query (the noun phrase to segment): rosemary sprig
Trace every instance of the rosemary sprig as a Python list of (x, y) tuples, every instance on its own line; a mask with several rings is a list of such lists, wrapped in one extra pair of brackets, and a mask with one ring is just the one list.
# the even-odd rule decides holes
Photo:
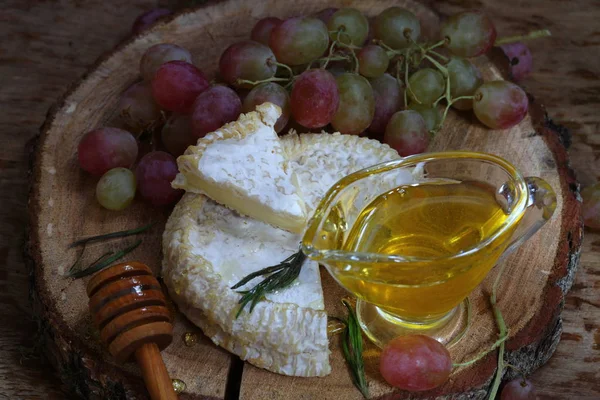
[(76, 268), (77, 263), (72, 267), (67, 276), (77, 279), (94, 273), (108, 266), (117, 260), (123, 257), (132, 251), (139, 246), (142, 242), (141, 238), (133, 244), (115, 253), (113, 252), (108, 252), (104, 254), (98, 259), (92, 263), (89, 267), (82, 269)]
[(240, 292), (243, 294), (239, 302), (240, 306), (236, 314), (236, 318), (239, 316), (247, 304), (250, 303), (250, 308), (249, 312), (251, 313), (258, 302), (263, 299), (265, 294), (287, 287), (296, 280), (299, 275), (301, 268), (306, 256), (300, 250), (277, 265), (265, 268), (250, 274), (230, 288), (236, 289), (244, 285), (256, 277), (268, 275), (265, 279), (249, 290)]
[(142, 233), (149, 229), (157, 223), (153, 222), (149, 224), (138, 228), (104, 234), (90, 237), (78, 240), (70, 244), (68, 248), (72, 248), (80, 245), (84, 245), (91, 242), (103, 240), (120, 237), (125, 237)]
[(361, 329), (358, 322), (356, 315), (351, 305), (346, 300), (342, 300), (343, 305), (348, 309), (348, 318), (346, 322), (347, 327), (342, 341), (342, 345), (345, 359), (349, 365), (352, 375), (353, 384), (358, 388), (365, 398), (369, 398), (368, 384), (367, 384), (364, 366)]

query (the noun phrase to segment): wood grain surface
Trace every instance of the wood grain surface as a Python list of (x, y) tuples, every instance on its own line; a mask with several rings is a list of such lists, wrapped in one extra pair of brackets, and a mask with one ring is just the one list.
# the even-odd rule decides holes
[[(0, 100), (3, 112), (0, 118), (0, 182), (4, 204), (1, 210), (0, 239), (0, 254), (4, 258), (0, 271), (0, 312), (3, 317), (0, 326), (0, 394), (12, 399), (58, 399), (66, 397), (60, 392), (60, 382), (36, 356), (35, 324), (29, 316), (28, 301), (28, 279), (20, 248), (24, 237), (27, 161), (23, 149), (43, 121), (46, 109), (61, 95), (69, 84), (78, 78), (97, 57), (125, 37), (133, 18), (144, 9), (154, 6), (155, 2), (133, 1), (119, 7), (99, 1), (73, 2), (16, 2), (5, 2), (0, 13), (0, 32), (4, 38), (0, 46)], [(571, 151), (572, 162), (582, 183), (588, 184), (597, 180), (599, 139), (593, 135), (599, 124), (597, 110), (600, 101), (599, 64), (600, 32), (594, 30), (600, 12), (594, 2), (532, 2), (504, 1), (500, 3), (489, 1), (481, 2), (444, 3), (441, 12), (452, 12), (465, 7), (482, 7), (492, 14), (501, 34), (512, 34), (543, 26), (552, 30), (556, 37), (537, 42), (532, 47), (535, 63), (535, 73), (523, 84), (532, 94), (545, 103), (551, 116), (572, 130), (575, 139)], [(550, 363), (532, 377), (543, 398), (572, 398), (591, 399), (600, 397), (600, 297), (598, 293), (600, 286), (600, 235), (587, 231), (580, 269), (563, 314), (565, 324), (562, 342)]]

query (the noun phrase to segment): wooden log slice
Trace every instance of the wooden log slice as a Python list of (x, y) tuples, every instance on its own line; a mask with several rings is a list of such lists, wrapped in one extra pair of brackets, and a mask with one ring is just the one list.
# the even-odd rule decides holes
[[(191, 50), (197, 65), (210, 76), (214, 74), (220, 54), (230, 43), (247, 38), (255, 22), (265, 16), (285, 17), (314, 12), (326, 7), (354, 6), (371, 16), (392, 5), (406, 6), (418, 15), (426, 32), (436, 32), (439, 17), (426, 6), (410, 0), (256, 1), (231, 0), (224, 2), (211, 2), (198, 9), (185, 11), (145, 33), (128, 41), (100, 59), (84, 78), (69, 90), (50, 112), (39, 139), (31, 176), (29, 253), (33, 268), (33, 293), (48, 353), (71, 390), (84, 398), (147, 399), (138, 369), (132, 364), (118, 366), (100, 345), (98, 333), (92, 328), (85, 288), (89, 278), (74, 280), (63, 276), (77, 257), (77, 250), (68, 249), (69, 243), (81, 237), (136, 227), (152, 221), (158, 222), (143, 238), (143, 244), (126, 259), (143, 261), (159, 273), (162, 229), (171, 209), (157, 210), (138, 201), (124, 212), (109, 212), (99, 207), (94, 196), (96, 180), (80, 170), (76, 159), (77, 145), (83, 134), (94, 128), (111, 123), (119, 94), (138, 79), (139, 58), (152, 43), (174, 42)], [(492, 131), (479, 124), (471, 113), (451, 113), (442, 131), (434, 140), (431, 150), (467, 149), (495, 153), (510, 160), (527, 175), (538, 176), (549, 182), (558, 194), (558, 206), (552, 220), (535, 236), (504, 262), (508, 263), (498, 301), (510, 330), (506, 359), (528, 374), (547, 361), (559, 341), (561, 329), (560, 315), (565, 294), (570, 288), (578, 261), (582, 230), (579, 212), (578, 187), (569, 165), (565, 146), (569, 135), (549, 121), (540, 106), (532, 100), (530, 113), (517, 127), (504, 131)], [(329, 398), (360, 399), (360, 394), (352, 385), (340, 351), (338, 336), (331, 340), (333, 374), (324, 378), (296, 378), (277, 375), (246, 364), (214, 345), (178, 313), (174, 322), (174, 343), (163, 352), (170, 375), (186, 383), (181, 399), (231, 398), (256, 399), (320, 399)], [(410, 396), (386, 385), (378, 373), (378, 350), (368, 344), (366, 352), (367, 374), (373, 398), (407, 398), (480, 399), (485, 397), (496, 367), (497, 355), (493, 352), (472, 367), (456, 370), (443, 388)], [(471, 297), (474, 313), (473, 324), (467, 334), (451, 351), (455, 363), (468, 360), (490, 346), (498, 337), (487, 299), (493, 272)], [(339, 300), (345, 293), (323, 272), (327, 311), (333, 315), (341, 315)], [(493, 56), (476, 59), (486, 79), (502, 79), (502, 70)], [(90, 245), (86, 253), (89, 260), (107, 248), (107, 244)], [(188, 347), (182, 338), (187, 333), (197, 334), (198, 342)], [(108, 244), (111, 249), (120, 248), (133, 240), (123, 239)]]

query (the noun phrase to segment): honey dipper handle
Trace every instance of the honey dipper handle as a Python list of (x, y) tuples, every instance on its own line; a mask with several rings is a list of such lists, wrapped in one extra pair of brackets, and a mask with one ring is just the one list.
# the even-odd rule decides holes
[(177, 396), (173, 388), (172, 381), (167, 371), (158, 346), (154, 343), (147, 343), (136, 350), (135, 355), (139, 366), (140, 366), (146, 386), (152, 400), (177, 400)]

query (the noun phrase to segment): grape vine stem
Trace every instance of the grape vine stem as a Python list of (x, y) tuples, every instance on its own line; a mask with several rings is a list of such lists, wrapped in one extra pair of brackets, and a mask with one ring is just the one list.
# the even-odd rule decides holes
[(531, 40), (539, 38), (551, 36), (551, 32), (546, 29), (538, 30), (530, 32), (524, 35), (518, 35), (501, 38), (495, 41), (495, 45), (498, 46), (505, 44), (524, 41)]

